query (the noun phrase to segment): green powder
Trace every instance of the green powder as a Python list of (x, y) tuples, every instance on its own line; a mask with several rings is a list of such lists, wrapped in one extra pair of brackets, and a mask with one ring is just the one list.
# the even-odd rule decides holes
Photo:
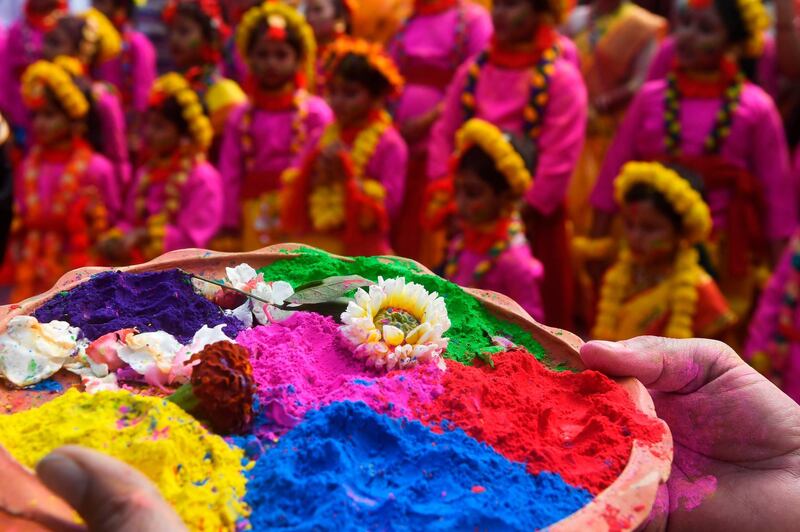
[(303, 249), (298, 257), (276, 262), (260, 270), (267, 281), (285, 280), (295, 287), (308, 282), (332, 276), (349, 275), (360, 275), (371, 280), (377, 280), (379, 275), (385, 278), (402, 277), (420, 284), (430, 291), (438, 292), (445, 300), (452, 326), (447, 335), (451, 340), (445, 356), (468, 365), (480, 354), (492, 351), (492, 336), (503, 336), (524, 347), (538, 359), (545, 360), (545, 352), (541, 345), (519, 326), (500, 320), (489, 313), (480, 302), (456, 285), (436, 276), (423, 273), (412, 264), (402, 261), (363, 257), (355, 258), (353, 262), (341, 261), (321, 252)]

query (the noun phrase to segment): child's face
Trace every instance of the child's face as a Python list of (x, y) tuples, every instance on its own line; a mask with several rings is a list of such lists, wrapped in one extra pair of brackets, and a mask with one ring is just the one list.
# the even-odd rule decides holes
[(344, 127), (356, 125), (368, 118), (371, 111), (380, 107), (381, 99), (372, 95), (364, 85), (337, 76), (330, 82), (328, 99), (337, 121)]
[(457, 172), (455, 182), (455, 196), (459, 219), (471, 225), (483, 225), (494, 221), (501, 217), (503, 211), (508, 205), (509, 199), (504, 195), (497, 192), (475, 172), (469, 169), (462, 169)]
[(72, 137), (72, 122), (66, 112), (58, 106), (52, 97), (48, 96), (45, 100), (44, 104), (38, 108), (33, 110), (32, 130), (36, 143), (46, 147), (54, 146)]
[(531, 0), (494, 0), (492, 7), (492, 16), (496, 38), (502, 44), (508, 45), (528, 42), (532, 42), (540, 18), (535, 11)]
[(50, 61), (54, 60), (57, 56), (66, 56), (75, 57), (78, 53), (74, 42), (65, 30), (58, 25), (44, 36), (43, 51), (44, 58)]
[(664, 214), (657, 209), (652, 201), (635, 201), (624, 205), (622, 211), (625, 234), (629, 248), (635, 259), (640, 263), (647, 264), (672, 260), (678, 248), (679, 240), (679, 235), (672, 221)]
[(327, 42), (331, 40), (335, 34), (336, 12), (333, 0), (307, 0), (304, 3), (305, 13), (307, 21), (314, 31), (315, 36), (319, 42)]
[(151, 109), (146, 114), (142, 130), (143, 144), (150, 150), (152, 154), (158, 157), (165, 157), (171, 155), (177, 151), (180, 145), (181, 136), (178, 128), (173, 122), (169, 120), (157, 109)]
[(287, 43), (270, 39), (264, 37), (259, 39), (253, 44), (248, 57), (248, 63), (253, 76), (263, 90), (276, 90), (282, 88), (293, 79), (298, 67), (299, 57), (293, 47)]
[(686, 68), (694, 70), (715, 70), (719, 68), (721, 59), (728, 47), (728, 31), (713, 3), (707, 7), (691, 7), (686, 2), (681, 2), (678, 9), (677, 24), (674, 31), (677, 56), (681, 65)]
[(194, 19), (181, 13), (177, 13), (169, 28), (169, 48), (173, 60), (178, 67), (184, 69), (202, 64), (202, 50), (204, 38), (201, 25)]

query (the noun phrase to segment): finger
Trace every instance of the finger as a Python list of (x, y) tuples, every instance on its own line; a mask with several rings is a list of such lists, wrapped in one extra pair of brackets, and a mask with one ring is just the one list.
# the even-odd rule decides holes
[(37, 474), (48, 488), (61, 497), (77, 511), (91, 530), (116, 530), (121, 532), (168, 530), (185, 530), (185, 526), (149, 480), (133, 468), (115, 459), (81, 447), (67, 446), (56, 450), (41, 460), (37, 466)]
[(636, 378), (649, 388), (658, 391), (676, 393), (691, 393), (731, 369), (745, 364), (731, 348), (721, 342), (700, 339), (680, 340), (655, 337), (640, 337), (620, 342), (593, 341), (582, 346), (580, 353), (582, 359), (588, 368), (597, 370), (612, 376), (627, 376)]

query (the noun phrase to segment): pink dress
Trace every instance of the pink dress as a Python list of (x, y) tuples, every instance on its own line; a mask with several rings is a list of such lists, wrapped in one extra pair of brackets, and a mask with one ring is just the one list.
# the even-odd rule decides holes
[(544, 310), (539, 287), (544, 275), (544, 270), (542, 264), (532, 256), (529, 245), (525, 242), (520, 245), (513, 245), (507, 249), (498, 257), (491, 270), (486, 273), (479, 283), (475, 283), (473, 274), (476, 268), (487, 256), (466, 249), (461, 252), (458, 262), (457, 272), (448, 280), (462, 286), (495, 291), (503, 294), (514, 300), (537, 321), (544, 321)]
[(125, 188), (129, 185), (131, 177), (131, 168), (127, 143), (125, 119), (119, 97), (114, 89), (101, 83), (94, 83), (93, 88), (97, 113), (100, 121), (101, 143), (102, 153), (112, 164), (121, 188)]
[(297, 114), (295, 110), (274, 111), (254, 110), (250, 130), (250, 136), (252, 144), (252, 173), (248, 171), (243, 145), (244, 134), (242, 125), (244, 114), (250, 110), (251, 104), (234, 110), (229, 118), (224, 135), (220, 154), (219, 169), (222, 176), (225, 199), (224, 204), (223, 228), (239, 228), (242, 200), (253, 199), (266, 192), (277, 190), (280, 186), (280, 176), (288, 167), (299, 164), (298, 155), (316, 145), (325, 127), (333, 121), (333, 114), (326, 102), (317, 96), (308, 96), (304, 103), (306, 116), (302, 126), (305, 132), (305, 142), (295, 154), (292, 149), (295, 136), (293, 129)]
[(24, 17), (16, 21), (8, 30), (6, 44), (0, 51), (0, 80), (2, 84), (0, 89), (3, 93), (0, 103), (3, 107), (0, 110), (13, 126), (28, 128), (30, 121), (27, 110), (23, 103), (20, 88), (20, 79), (26, 68), (36, 61), (42, 58), (42, 50), (44, 33), (30, 26)]
[[(776, 43), (772, 35), (765, 35), (763, 52), (756, 65), (756, 81), (776, 102), (779, 95), (779, 76)], [(670, 36), (663, 40), (658, 51), (651, 64), (647, 77), (648, 81), (664, 79), (673, 67), (676, 53), (675, 49), (676, 45), (674, 37)]]
[(97, 70), (95, 78), (112, 84), (119, 92), (126, 111), (133, 111), (137, 113), (142, 113), (147, 110), (150, 90), (156, 78), (156, 55), (155, 48), (145, 35), (126, 27), (123, 33), (123, 47), (119, 56), (100, 65)]
[[(206, 161), (194, 166), (180, 194), (182, 206), (167, 226), (164, 244), (164, 252), (186, 248), (204, 248), (221, 227), (222, 213), (222, 182), (218, 171)], [(123, 222), (119, 225), (125, 229), (140, 226), (142, 222), (136, 215), (137, 186), (145, 171), (140, 169), (127, 197)], [(150, 216), (162, 212), (165, 200), (165, 181), (151, 185), (147, 193), (147, 208)]]
[(405, 141), (394, 127), (390, 127), (385, 132), (377, 146), (373, 155), (367, 164), (364, 172), (366, 178), (379, 181), (385, 189), (386, 195), (384, 202), (391, 224), (395, 224), (399, 216), (405, 189), (406, 173), (408, 161), (408, 149)]
[[(795, 186), (790, 177), (788, 151), (781, 121), (772, 99), (759, 87), (746, 82), (741, 94), (740, 103), (735, 112), (730, 132), (721, 149), (720, 155), (726, 161), (753, 174), (763, 187), (764, 201), (768, 208), (765, 214), (765, 228), (767, 236), (772, 239), (786, 238), (792, 234), (797, 222), (797, 212)], [(627, 161), (656, 159), (666, 154), (663, 116), (666, 81), (659, 80), (646, 83), (634, 99), (607, 155), (591, 198), (594, 209), (609, 213), (617, 212), (612, 183)], [(683, 154), (690, 156), (702, 156), (705, 139), (712, 130), (716, 115), (721, 106), (721, 99), (686, 99), (682, 101), (680, 117)], [(725, 219), (732, 194), (729, 189), (707, 190), (707, 199), (717, 228), (725, 227)]]
[[(784, 306), (786, 294), (793, 277), (800, 275), (797, 266), (793, 264), (797, 257), (797, 246), (793, 241), (788, 247), (761, 297), (758, 307), (750, 325), (749, 335), (744, 354), (745, 359), (752, 360), (755, 353), (762, 353), (768, 356), (775, 354), (771, 352), (773, 342), (778, 333), (779, 317)], [(789, 341), (789, 348), (782, 372), (783, 383), (782, 389), (791, 397), (800, 403), (800, 340)], [(792, 324), (795, 331), (800, 331), (800, 304), (792, 312), (793, 319)]]

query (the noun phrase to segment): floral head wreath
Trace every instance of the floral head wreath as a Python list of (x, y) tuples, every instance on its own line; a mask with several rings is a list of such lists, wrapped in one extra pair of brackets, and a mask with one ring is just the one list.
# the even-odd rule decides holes
[(329, 46), (323, 62), (326, 66), (326, 77), (330, 78), (344, 58), (350, 55), (354, 55), (364, 57), (370, 66), (380, 73), (390, 86), (390, 96), (399, 96), (402, 91), (405, 82), (395, 63), (386, 53), (383, 47), (379, 44), (360, 39), (343, 37), (337, 40)]
[(709, 207), (700, 194), (683, 178), (676, 172), (658, 163), (636, 162), (630, 162), (625, 165), (615, 182), (615, 190), (617, 202), (622, 204), (627, 193), (636, 184), (644, 184), (653, 188), (663, 195), (669, 203), (681, 217), (684, 235), (691, 245), (706, 240), (709, 235), (712, 225)]
[(456, 150), (455, 155), (456, 159), (460, 159), (464, 153), (474, 146), (478, 146), (493, 159), (498, 170), (502, 174), (513, 191), (520, 196), (525, 194), (533, 184), (533, 179), (522, 157), (512, 145), (507, 135), (490, 123), (480, 119), (471, 119), (463, 125), (456, 135)]
[(295, 9), (287, 5), (274, 1), (269, 1), (248, 10), (243, 17), (237, 30), (236, 37), (237, 48), (242, 57), (247, 57), (248, 53), (247, 49), (253, 33), (262, 21), (266, 21), (268, 38), (280, 41), (285, 41), (288, 27), (300, 36), (302, 47), (303, 70), (307, 86), (313, 90), (316, 65), (317, 46), (313, 31), (303, 15)]
[(122, 37), (111, 21), (101, 12), (95, 8), (91, 8), (82, 15), (86, 22), (84, 26), (81, 42), (81, 55), (86, 58), (94, 58), (96, 54), (97, 62), (103, 62), (114, 58), (121, 52), (122, 46)]
[(171, 24), (179, 7), (184, 4), (187, 5), (196, 5), (204, 15), (209, 18), (212, 28), (217, 34), (220, 43), (229, 36), (231, 32), (230, 28), (225, 24), (219, 2), (216, 0), (168, 0), (162, 12), (162, 18), (167, 24)]
[(182, 115), (187, 123), (196, 147), (201, 152), (206, 152), (210, 146), (213, 138), (213, 131), (211, 123), (203, 108), (200, 100), (197, 94), (182, 75), (175, 73), (169, 73), (156, 80), (151, 91), (150, 104), (155, 107), (162, 105), (167, 98), (174, 97), (182, 110)]
[[(72, 119), (80, 119), (86, 116), (90, 107), (89, 101), (84, 93), (74, 81), (73, 74), (63, 66), (54, 62), (40, 60), (28, 67), (22, 76), (21, 85), (21, 90), (24, 102), (29, 108), (36, 109), (44, 104), (48, 87), (61, 106)], [(58, 58), (56, 61), (66, 64), (71, 61), (79, 64), (76, 60), (67, 58)]]
[[(764, 45), (764, 33), (770, 26), (770, 19), (762, 0), (737, 0), (738, 9), (746, 31), (748, 38), (745, 44), (745, 55), (749, 57), (758, 57), (762, 54)], [(705, 8), (712, 5), (713, 0), (689, 0), (689, 6), (696, 8)]]

